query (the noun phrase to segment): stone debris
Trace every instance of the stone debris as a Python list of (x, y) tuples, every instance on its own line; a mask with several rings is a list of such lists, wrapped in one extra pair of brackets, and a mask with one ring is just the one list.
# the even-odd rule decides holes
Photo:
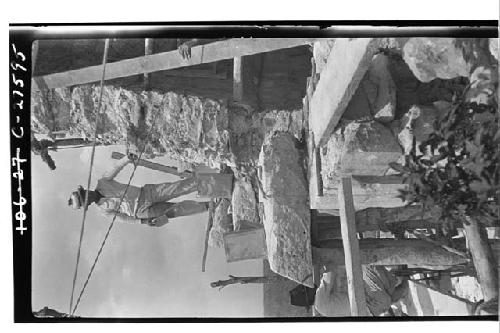
[(417, 154), (422, 154), (419, 149), (419, 145), (428, 138), (428, 137), (433, 131), (435, 121), (443, 118), (449, 110), (452, 104), (443, 101), (434, 103), (434, 106), (427, 106), (427, 107), (415, 105), (402, 117), (400, 124), (399, 132), (397, 135), (399, 142), (403, 149), (405, 155), (409, 154), (412, 148), (413, 139), (415, 136), (417, 148)]
[(261, 180), (266, 196), (263, 200), (264, 212), (264, 225), (270, 266), (273, 271), (292, 280), (313, 288), (313, 274), (310, 228), (310, 214), (308, 198), (308, 186), (302, 162), (302, 157), (296, 147), (296, 140), (291, 134), (277, 132), (267, 137), (262, 147), (259, 163), (262, 168)]
[(494, 57), (498, 62), (499, 52), (499, 38), (489, 38), (489, 48), (490, 52)]
[(250, 182), (243, 180), (238, 180), (234, 183), (234, 187), (232, 195), (232, 217), (234, 225), (234, 230), (238, 231), (239, 230), (244, 229), (243, 224), (260, 225), (260, 218), (259, 218), (256, 194)]
[(403, 57), (416, 77), (423, 82), (428, 82), (434, 80), (435, 78), (450, 79), (461, 76), (468, 77), (472, 66), (466, 60), (462, 49), (457, 44), (455, 38), (427, 38), (419, 37), (417, 38), (410, 38), (403, 48)]
[(326, 145), (322, 150), (321, 158), (322, 162), (322, 174), (325, 185), (337, 178), (342, 174), (367, 175), (372, 175), (381, 176), (386, 174), (390, 168), (388, 163), (397, 161), (401, 155), (402, 151), (396, 139), (388, 128), (376, 121), (368, 122), (351, 122), (340, 126), (332, 135)]
[(231, 200), (223, 198), (219, 203), (215, 210), (213, 218), (213, 225), (210, 231), (209, 236), (209, 245), (212, 247), (223, 248), (223, 234), (234, 230), (231, 209)]

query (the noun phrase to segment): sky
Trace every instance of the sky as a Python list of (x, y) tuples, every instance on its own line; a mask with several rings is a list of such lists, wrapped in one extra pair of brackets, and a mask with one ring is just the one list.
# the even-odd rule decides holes
[[(261, 285), (229, 286), (220, 291), (210, 287), (210, 282), (228, 278), (229, 274), (239, 276), (262, 276), (262, 260), (250, 260), (227, 264), (223, 249), (209, 247), (205, 274), (201, 272), (201, 265), (207, 219), (207, 212), (193, 216), (176, 218), (160, 228), (137, 225), (115, 223), (76, 313), (83, 317), (250, 317), (263, 315), (263, 291)], [(60, 150), (51, 154), (56, 163), (57, 169), (52, 172), (39, 156), (32, 156), (33, 246), (32, 307), (35, 311), (45, 306), (64, 312), (68, 311), (82, 216), (82, 210), (75, 211), (66, 205), (70, 194), (80, 184), (85, 187), (87, 182), (91, 147)], [(87, 214), (79, 270), (75, 292), (75, 302), (111, 221), (103, 217), (96, 206), (90, 206)], [(122, 146), (96, 147), (96, 152), (91, 187), (95, 188), (98, 178), (112, 162), (111, 151), (125, 152)], [(144, 184), (179, 180), (174, 176), (139, 167), (132, 181), (132, 185), (140, 186)], [(127, 183), (133, 168), (130, 164), (115, 179)], [(167, 158), (158, 158), (155, 162), (172, 165)], [(177, 199), (194, 199), (194, 194)]]

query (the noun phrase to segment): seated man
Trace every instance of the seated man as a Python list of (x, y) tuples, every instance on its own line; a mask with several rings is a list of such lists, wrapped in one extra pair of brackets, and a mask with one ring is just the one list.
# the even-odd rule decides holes
[[(396, 277), (383, 266), (363, 265), (363, 276), (366, 301), (369, 314), (373, 316), (379, 316), (389, 310), (392, 304), (398, 301), (406, 295), (408, 287), (408, 280), (403, 280), (399, 285)], [(349, 299), (347, 291), (342, 290), (338, 290), (334, 284), (334, 277), (332, 273), (328, 272), (323, 275), (320, 286), (316, 291), (315, 304), (315, 308), (321, 315), (331, 317), (346, 317), (351, 316)]]
[[(88, 191), (88, 205), (94, 203), (101, 209), (107, 217), (112, 218), (116, 213), (116, 220), (122, 222), (145, 224), (158, 227), (167, 223), (169, 218), (197, 214), (208, 210), (209, 203), (188, 200), (176, 203), (169, 202), (171, 199), (197, 191), (198, 177), (193, 177), (171, 183), (151, 184), (144, 185), (143, 187), (129, 186), (121, 203), (120, 200), (128, 186), (114, 180), (121, 170), (135, 159), (134, 155), (129, 155), (120, 160), (98, 180), (96, 188)], [(86, 190), (80, 185), (72, 194), (67, 204), (76, 210), (84, 206)]]

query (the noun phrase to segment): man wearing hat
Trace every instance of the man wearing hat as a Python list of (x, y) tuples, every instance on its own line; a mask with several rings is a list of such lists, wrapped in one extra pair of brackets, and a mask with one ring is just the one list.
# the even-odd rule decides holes
[[(126, 191), (127, 185), (113, 180), (126, 165), (133, 162), (136, 158), (132, 153), (117, 161), (111, 169), (105, 172), (99, 180), (95, 189), (88, 191), (88, 205), (94, 203), (103, 211), (106, 216), (112, 218), (116, 213), (116, 221), (138, 224), (145, 224), (158, 227), (168, 223), (169, 218), (197, 214), (208, 210), (209, 202), (201, 202), (186, 200), (175, 204), (168, 201), (183, 195), (191, 193), (197, 190), (198, 180), (196, 176), (171, 183), (147, 184), (141, 187), (130, 185)], [(73, 209), (79, 209), (84, 205), (86, 192), (82, 186), (78, 186), (77, 190), (72, 193), (68, 203)], [(123, 201), (119, 202), (124, 194)]]

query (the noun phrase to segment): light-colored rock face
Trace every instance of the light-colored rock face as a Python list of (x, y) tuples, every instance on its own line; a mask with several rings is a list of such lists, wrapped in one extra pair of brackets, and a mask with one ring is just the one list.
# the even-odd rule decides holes
[(415, 137), (417, 145), (417, 154), (421, 154), (418, 146), (422, 141), (426, 140), (433, 131), (435, 121), (443, 118), (451, 106), (450, 103), (444, 102), (436, 102), (433, 107), (414, 106), (405, 114), (401, 120), (399, 133), (397, 134), (399, 142), (403, 148), (405, 154), (409, 154), (412, 148), (413, 137)]
[(322, 153), (322, 175), (326, 184), (331, 179), (336, 179), (342, 174), (365, 175), (374, 175), (381, 176), (386, 174), (390, 168), (388, 163), (397, 161), (402, 153), (400, 146), (390, 130), (381, 124), (375, 121), (369, 122), (352, 122), (342, 126), (333, 133)]
[(499, 38), (489, 38), (489, 48), (490, 52), (495, 58), (498, 62), (499, 52)]
[(263, 198), (264, 212), (264, 225), (270, 266), (273, 271), (292, 280), (310, 287), (313, 287), (312, 271), (313, 273), (310, 232), (310, 214), (308, 198), (308, 187), (302, 164), (302, 159), (295, 145), (295, 140), (290, 134), (282, 133), (276, 133), (266, 139), (262, 148), (259, 162), (262, 168), (261, 182), (267, 198)]
[[(191, 163), (211, 164), (229, 159), (228, 115), (226, 107), (218, 101), (173, 93), (144, 92), (140, 94), (112, 86), (104, 86), (102, 104), (103, 121), (98, 124), (98, 137), (101, 142), (112, 144), (146, 140), (146, 156), (167, 154), (174, 159)], [(92, 138), (95, 128), (95, 120), (100, 89), (98, 85), (83, 85), (73, 88), (56, 89), (45, 93), (37, 92), (32, 93), (32, 116), (31, 125), (34, 130), (46, 134), (50, 131), (67, 130), (70, 135)], [(137, 119), (142, 111), (145, 116), (145, 128), (135, 132), (129, 130), (133, 124), (137, 125)]]
[(330, 53), (333, 47), (335, 40), (333, 39), (322, 39), (317, 41), (313, 45), (313, 56), (316, 68), (316, 73), (321, 73), (327, 62)]
[(457, 46), (455, 38), (425, 38), (419, 37), (417, 38), (410, 38), (406, 43), (403, 49), (403, 58), (417, 78), (423, 82), (428, 82), (436, 78), (449, 79), (461, 76), (468, 78), (471, 68), (464, 57), (462, 49)]
[(234, 228), (236, 231), (246, 228), (244, 227), (248, 224), (256, 226), (260, 224), (260, 218), (259, 218), (256, 194), (252, 187), (252, 183), (242, 180), (237, 180), (234, 184), (232, 199), (232, 213), (234, 224)]

